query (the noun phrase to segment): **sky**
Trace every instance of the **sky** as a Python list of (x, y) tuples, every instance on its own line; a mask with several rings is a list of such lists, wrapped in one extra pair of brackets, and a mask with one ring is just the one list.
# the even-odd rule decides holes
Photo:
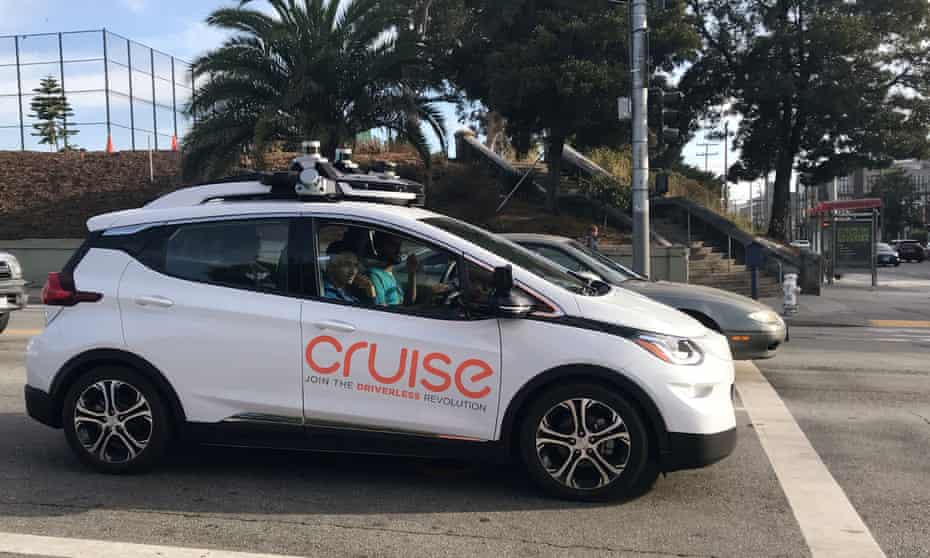
[[(107, 45), (125, 62), (125, 37), (179, 59), (175, 66), (178, 85), (174, 89), (175, 100), (180, 105), (188, 95), (178, 76), (184, 67), (180, 61), (190, 61), (206, 51), (219, 45), (225, 37), (223, 33), (206, 25), (205, 18), (215, 8), (238, 4), (234, 0), (0, 0), (0, 37), (7, 35), (106, 29), (114, 33)], [(111, 120), (121, 124), (111, 128), (115, 149), (129, 149), (134, 138), (137, 148), (157, 139), (164, 148), (174, 134), (174, 117), (167, 108), (157, 107), (153, 117), (151, 104), (137, 104), (131, 114), (136, 128), (143, 130), (133, 137), (128, 129), (130, 116), (128, 98), (111, 95)], [(0, 38), (0, 149), (18, 148), (20, 142), (15, 91), (15, 68), (5, 64), (13, 63), (13, 40)], [(102, 89), (103, 64), (90, 62), (66, 64), (65, 79), (68, 90)], [(102, 93), (82, 93), (68, 96), (81, 122), (95, 123), (104, 121), (105, 101)], [(64, 36), (65, 59), (101, 57), (102, 41), (99, 35), (69, 35)], [(27, 40), (21, 44), (21, 59), (39, 62), (57, 58), (57, 36)], [(37, 86), (42, 76), (51, 73), (58, 76), (57, 64), (35, 64), (23, 67), (23, 90), (28, 91)], [(87, 149), (102, 149), (105, 142), (101, 124), (91, 124), (73, 140)], [(701, 133), (684, 150), (687, 162), (699, 168), (705, 168), (700, 143), (707, 143)], [(134, 97), (151, 101), (151, 78), (137, 73), (132, 79)], [(112, 88), (128, 93), (130, 78), (125, 67), (110, 65)], [(156, 80), (155, 96), (159, 105), (171, 106), (172, 87), (167, 79)], [(719, 155), (709, 158), (709, 170), (718, 174), (723, 173), (723, 146), (719, 145), (711, 150)], [(170, 76), (170, 59), (159, 55), (156, 60), (156, 75)], [(452, 108), (445, 107), (446, 121), (450, 134), (460, 127)], [(147, 53), (135, 45), (130, 52), (134, 66), (141, 65)], [(731, 196), (735, 199), (748, 198), (748, 186), (734, 186)], [(25, 141), (28, 148), (39, 148), (27, 129)], [(177, 134), (181, 137), (188, 123), (179, 121)], [(739, 155), (734, 150), (730, 155), (731, 164)], [(158, 124), (157, 136), (150, 131), (155, 128), (153, 120)], [(27, 100), (23, 112), (30, 112)], [(255, 2), (256, 6), (268, 6), (263, 2)]]

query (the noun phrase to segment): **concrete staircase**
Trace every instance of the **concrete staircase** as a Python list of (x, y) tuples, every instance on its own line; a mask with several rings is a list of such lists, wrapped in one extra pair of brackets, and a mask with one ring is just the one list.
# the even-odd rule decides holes
[[(657, 232), (669, 240), (690, 247), (689, 278), (690, 283), (718, 288), (746, 296), (751, 296), (751, 275), (746, 266), (738, 263), (727, 255), (727, 246), (715, 246), (693, 236), (689, 242), (687, 228), (662, 218), (653, 220), (652, 225)], [(776, 278), (760, 273), (758, 289), (760, 298), (781, 296), (781, 288)]]

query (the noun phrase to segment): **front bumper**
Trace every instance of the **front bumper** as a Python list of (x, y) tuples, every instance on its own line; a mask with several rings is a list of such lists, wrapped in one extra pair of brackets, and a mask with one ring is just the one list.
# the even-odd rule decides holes
[(20, 280), (8, 280), (4, 281), (0, 281), (0, 313), (4, 313), (22, 309), (28, 304), (28, 297), (25, 290), (27, 282)]
[(24, 386), (24, 394), (27, 413), (33, 419), (43, 424), (56, 428), (60, 427), (60, 419), (55, 412), (55, 406), (52, 398), (48, 393), (28, 385)]
[(696, 434), (669, 432), (667, 450), (663, 453), (661, 463), (662, 471), (667, 472), (705, 467), (721, 460), (730, 455), (736, 447), (737, 441), (737, 431), (735, 427), (715, 434)]
[(787, 340), (787, 326), (783, 324), (778, 327), (762, 331), (740, 332), (726, 332), (734, 360), (759, 360), (773, 358), (779, 346)]

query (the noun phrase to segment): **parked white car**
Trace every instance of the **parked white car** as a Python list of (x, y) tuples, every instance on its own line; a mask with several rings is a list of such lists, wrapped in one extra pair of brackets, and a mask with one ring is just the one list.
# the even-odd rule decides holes
[(23, 279), (23, 270), (17, 258), (8, 252), (0, 252), (0, 334), (6, 329), (10, 320), (10, 313), (23, 308), (27, 305), (28, 297), (25, 288), (27, 283)]
[[(418, 208), (365, 201), (332, 201), (350, 194), (306, 171), (284, 201), (288, 177), (200, 186), (171, 193), (140, 209), (103, 215), (89, 220), (90, 237), (64, 270), (50, 275), (42, 297), (49, 310), (45, 331), (28, 343), (26, 404), (31, 417), (60, 429), (80, 460), (108, 474), (135, 471), (154, 465), (177, 436), (217, 444), (431, 455), (445, 453), (517, 458), (543, 490), (559, 497), (588, 500), (618, 497), (651, 486), (658, 472), (705, 466), (729, 455), (737, 442), (732, 398), (734, 368), (727, 340), (686, 315), (625, 289), (597, 289), (506, 239), (460, 221)], [(296, 199), (295, 190), (320, 194), (326, 200)], [(390, 201), (391, 193), (381, 190), (377, 200)]]

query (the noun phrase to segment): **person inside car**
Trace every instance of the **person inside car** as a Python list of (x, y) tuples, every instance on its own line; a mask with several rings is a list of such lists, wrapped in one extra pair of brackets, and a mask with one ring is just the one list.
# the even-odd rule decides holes
[(375, 258), (367, 270), (368, 277), (374, 289), (374, 304), (380, 306), (396, 306), (406, 304), (412, 304), (416, 299), (416, 274), (419, 265), (416, 258), (413, 254), (407, 258), (406, 265), (409, 279), (407, 283), (406, 293), (401, 291), (394, 273), (394, 267), (402, 262), (401, 251), (402, 239), (396, 236), (376, 230), (374, 237)]
[[(325, 298), (348, 302), (357, 303), (361, 300), (352, 292), (358, 289), (357, 281), (359, 266), (358, 258), (352, 253), (344, 252), (330, 257), (323, 280), (324, 294)], [(369, 282), (368, 289), (373, 288)], [(374, 298), (372, 292), (370, 298)]]

